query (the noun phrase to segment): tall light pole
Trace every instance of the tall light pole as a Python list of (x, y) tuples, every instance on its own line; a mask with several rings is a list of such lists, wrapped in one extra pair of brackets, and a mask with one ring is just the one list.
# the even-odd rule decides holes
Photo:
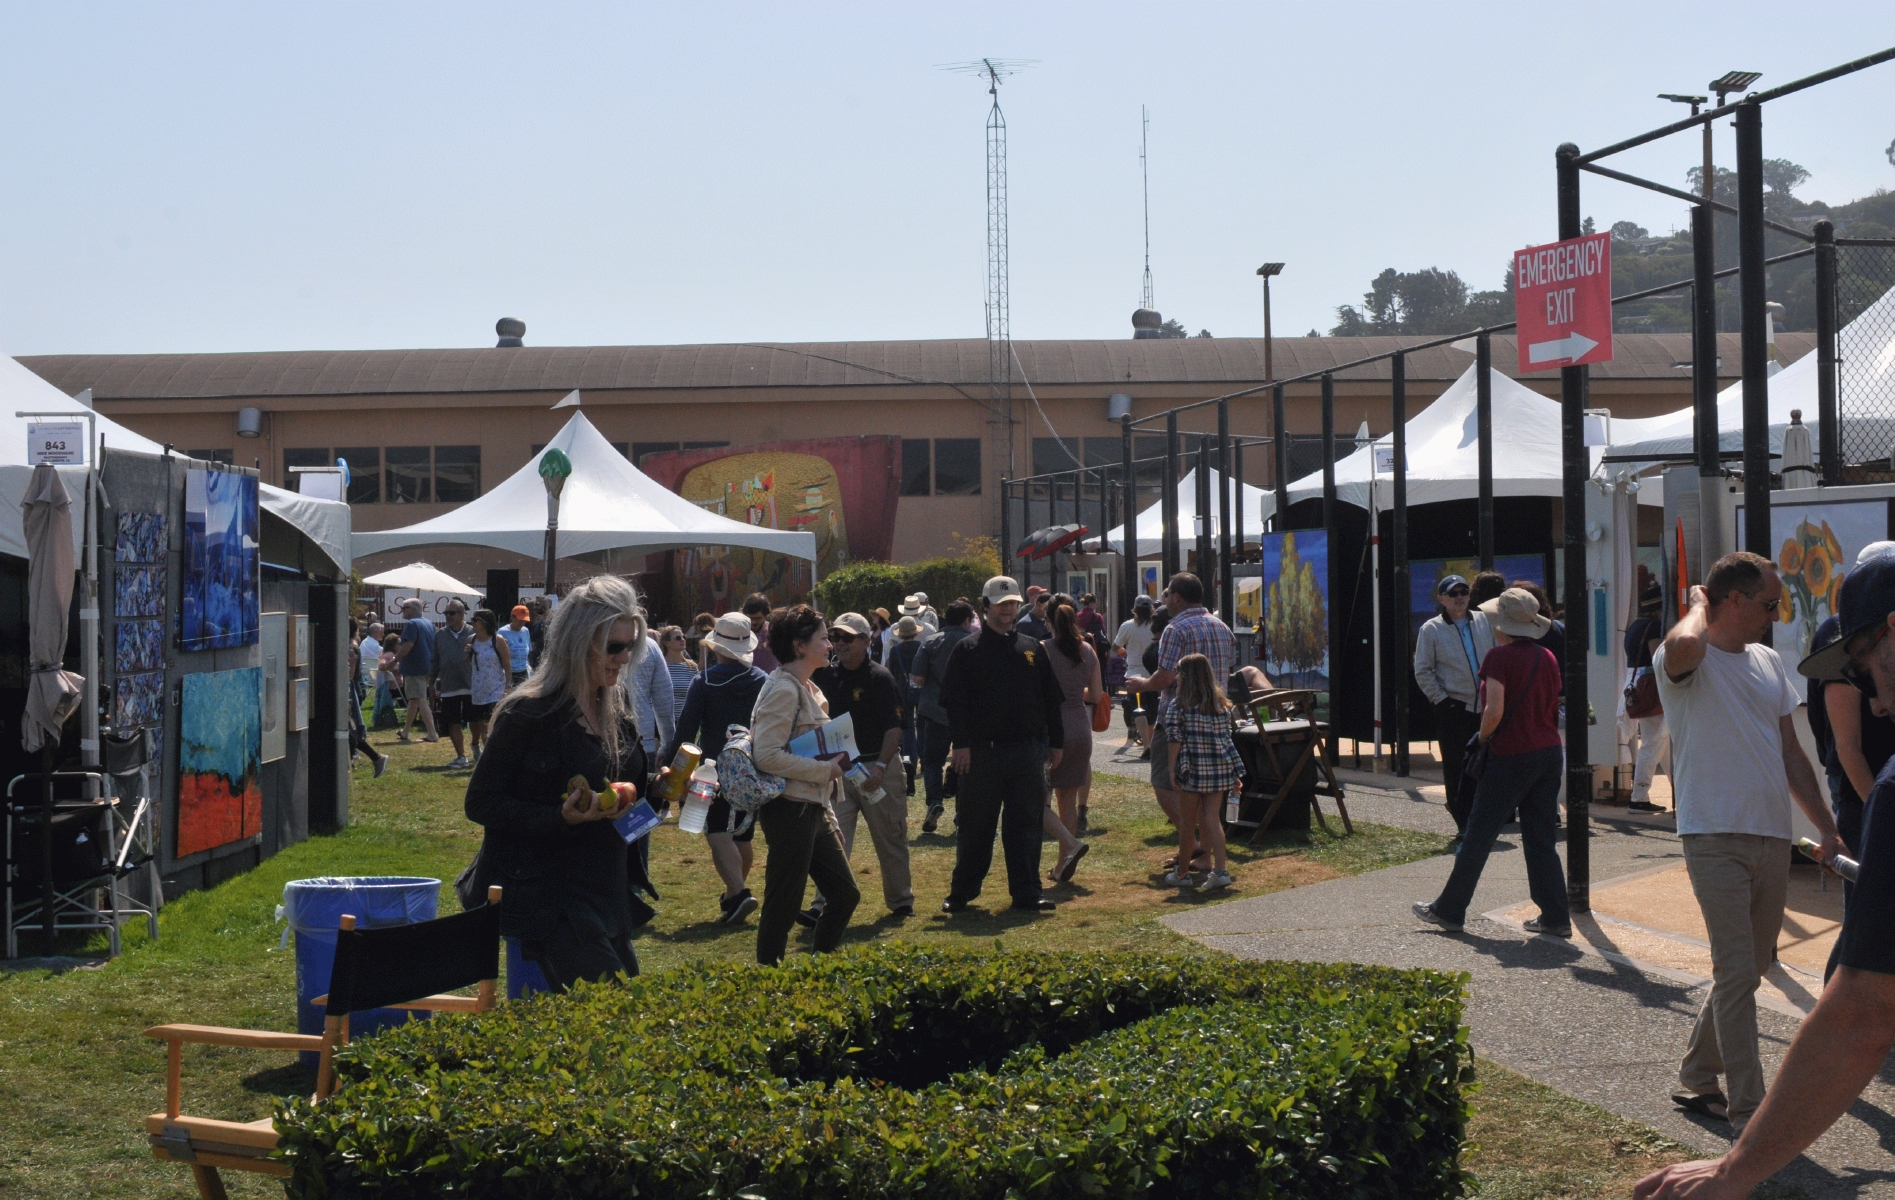
[(1280, 262), (1264, 264), (1258, 268), (1256, 274), (1263, 279), (1263, 307), (1265, 346), (1265, 382), (1274, 382), (1272, 333), (1271, 325), (1270, 278), (1280, 274), (1286, 264)]

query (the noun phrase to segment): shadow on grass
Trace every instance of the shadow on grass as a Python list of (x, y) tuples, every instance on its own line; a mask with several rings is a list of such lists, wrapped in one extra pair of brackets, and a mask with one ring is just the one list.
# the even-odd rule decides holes
[(299, 1061), (256, 1071), (241, 1078), (241, 1085), (246, 1091), (257, 1094), (285, 1097), (300, 1096), (307, 1097), (313, 1094), (316, 1086), (316, 1070), (303, 1066)]

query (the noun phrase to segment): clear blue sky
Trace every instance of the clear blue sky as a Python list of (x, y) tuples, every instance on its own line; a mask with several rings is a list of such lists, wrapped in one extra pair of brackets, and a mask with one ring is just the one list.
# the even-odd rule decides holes
[[(936, 66), (986, 55), (1040, 60), (1002, 89), (1011, 135), (1013, 331), (1016, 338), (1124, 338), (1140, 288), (1139, 105), (1151, 108), (1152, 262), (1160, 310), (1220, 336), (1260, 333), (1257, 263), (1289, 262), (1273, 294), (1280, 333), (1326, 327), (1381, 268), (1451, 267), (1477, 287), (1494, 287), (1512, 249), (1554, 237), (1553, 148), (1564, 139), (1593, 147), (1664, 122), (1680, 111), (1653, 94), (1694, 90), (1733, 67), (1761, 71), (1767, 87), (1895, 43), (1895, 5), (1824, 4), (1820, 21), (1785, 3), (1109, 5), (165, 4), (0, 4), (0, 351), (15, 353), (490, 346), (498, 316), (524, 318), (530, 345), (981, 337), (984, 281), (984, 90)], [(1895, 63), (1768, 108), (1765, 151), (1811, 169), (1805, 196), (1840, 201), (1895, 184)], [(1686, 220), (1678, 203), (1588, 177), (1586, 211), (1666, 231)], [(1679, 185), (1698, 148), (1689, 136), (1623, 156), (1621, 167)], [(1719, 130), (1720, 162), (1731, 163), (1729, 124)]]

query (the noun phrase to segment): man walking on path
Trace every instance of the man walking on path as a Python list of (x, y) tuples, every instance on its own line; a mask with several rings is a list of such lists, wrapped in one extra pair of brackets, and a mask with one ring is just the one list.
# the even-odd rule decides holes
[(404, 622), (396, 657), (396, 664), (403, 681), (403, 691), (407, 712), (397, 739), (406, 743), (418, 716), (427, 732), (424, 742), (433, 743), (439, 741), (429, 700), (434, 669), (435, 629), (433, 622), (422, 615), (423, 605), (418, 596), (404, 599), (401, 606)]
[(917, 733), (927, 809), (922, 827), (923, 832), (934, 833), (944, 809), (945, 793), (944, 768), (948, 759), (952, 738), (948, 713), (941, 705), (941, 690), (950, 656), (955, 646), (974, 632), (974, 610), (967, 602), (958, 600), (947, 606), (944, 627), (925, 641), (917, 655), (910, 681), (917, 690)]
[(473, 639), (473, 630), (465, 621), (465, 604), (457, 598), (448, 602), (445, 612), (446, 622), (434, 635), (435, 694), (439, 699), (447, 734), (455, 750), (455, 757), (447, 765), (450, 770), (472, 766), (464, 751), (463, 728), (473, 723), (472, 688), (472, 664), (467, 648)]
[[(1177, 696), (1177, 665), (1187, 654), (1203, 654), (1209, 662), (1212, 678), (1222, 685), (1229, 677), (1235, 654), (1234, 638), (1228, 626), (1205, 608), (1203, 583), (1193, 574), (1181, 572), (1173, 576), (1161, 598), (1171, 618), (1158, 638), (1157, 668), (1152, 675), (1127, 677), (1125, 687), (1135, 692), (1160, 692), (1157, 711), (1150, 715), (1151, 782), (1159, 804), (1175, 828), (1179, 823), (1181, 795), (1171, 775), (1169, 741), (1162, 724), (1164, 713)], [(1192, 863), (1174, 861), (1164, 882), (1175, 887), (1191, 882)]]
[(941, 908), (948, 914), (962, 912), (980, 893), (991, 862), (994, 832), (999, 825), (1013, 909), (1032, 912), (1052, 911), (1054, 904), (1040, 896), (1042, 825), (1047, 793), (1046, 768), (1058, 766), (1064, 745), (1063, 696), (1043, 644), (1014, 630), (1023, 599), (1015, 579), (998, 575), (982, 587), (982, 630), (953, 647), (940, 699), (949, 717), (953, 741), (952, 761), (961, 783), (957, 803), (957, 852), (950, 893)]
[(815, 669), (811, 677), (827, 701), (831, 720), (846, 714), (851, 715), (859, 758), (869, 774), (859, 782), (845, 775), (842, 781), (842, 798), (833, 806), (845, 857), (851, 856), (858, 814), (866, 821), (880, 868), (885, 904), (896, 917), (913, 915), (913, 896), (910, 872), (905, 788), (886, 780), (891, 767), (898, 767), (903, 726), (901, 698), (896, 680), (887, 668), (869, 659), (869, 621), (858, 613), (844, 613), (831, 624), (830, 640), (835, 649), (835, 664)]
[[(1757, 1042), (1755, 990), (1773, 960), (1785, 905), (1792, 829), (1786, 796), (1791, 796), (1821, 833), (1823, 860), (1840, 849), (1840, 838), (1792, 724), (1799, 695), (1775, 650), (1759, 644), (1774, 621), (1783, 588), (1773, 563), (1753, 553), (1737, 552), (1715, 562), (1702, 585), (1689, 590), (1689, 608), (1653, 657), (1658, 686), (1671, 737), (1674, 801), (1687, 870), (1705, 921), (1712, 954), (1713, 986), (1701, 1009), (1680, 1069), (1678, 1103), (1690, 1112), (1730, 1121), (1740, 1134), (1762, 1101), (1765, 1089)], [(1718, 1090), (1718, 1075), (1724, 1075), (1729, 1097)]]

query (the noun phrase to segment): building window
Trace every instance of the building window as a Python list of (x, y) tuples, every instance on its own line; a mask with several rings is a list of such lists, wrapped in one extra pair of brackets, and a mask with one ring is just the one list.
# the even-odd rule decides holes
[(1032, 441), (1032, 470), (1035, 475), (1074, 470), (1079, 464), (1080, 440), (1076, 438), (1036, 438)]
[(727, 441), (687, 441), (682, 443), (680, 448), (686, 451), (713, 448), (724, 448), (731, 444)]
[(981, 493), (981, 441), (977, 438), (943, 438), (933, 440), (935, 495), (975, 495)]
[(681, 448), (679, 442), (636, 442), (632, 443), (631, 461), (636, 465), (640, 464), (648, 454), (676, 451)]
[(385, 493), (387, 503), (425, 503), (431, 500), (432, 469), (430, 447), (399, 446), (385, 448)]
[(932, 493), (931, 444), (928, 439), (915, 439), (903, 438), (902, 443), (902, 478), (900, 496), (926, 496)]
[[(619, 453), (629, 461), (631, 459), (630, 446), (628, 442), (616, 442), (611, 442), (612, 447)], [(544, 447), (535, 447), (535, 454), (539, 449)]]
[(347, 491), (347, 499), (350, 504), (373, 504), (381, 502), (381, 450), (377, 447), (338, 447), (335, 453), (336, 460), (348, 463), (350, 480)]
[(186, 452), (189, 458), (201, 461), (212, 462), (228, 466), (234, 464), (234, 451), (229, 448), (220, 448), (216, 449), (193, 449)]
[(480, 446), (434, 446), (434, 489), (436, 501), (444, 503), (463, 503), (477, 498), (480, 493)]
[(285, 448), (283, 453), (284, 476), (288, 478), (292, 467), (327, 467), (332, 465), (333, 460), (328, 449), (296, 448)]

